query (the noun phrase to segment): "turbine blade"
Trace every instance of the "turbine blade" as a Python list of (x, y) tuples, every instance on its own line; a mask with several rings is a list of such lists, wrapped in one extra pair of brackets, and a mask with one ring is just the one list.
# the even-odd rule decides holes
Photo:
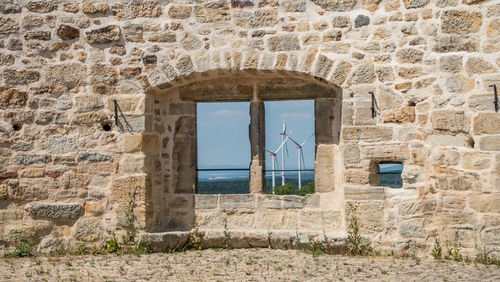
[(301, 146), (303, 146), (313, 137), (314, 133), (310, 135), (307, 140), (304, 141)]
[(298, 146), (302, 146), (300, 144), (290, 137), (289, 139), (295, 144)]

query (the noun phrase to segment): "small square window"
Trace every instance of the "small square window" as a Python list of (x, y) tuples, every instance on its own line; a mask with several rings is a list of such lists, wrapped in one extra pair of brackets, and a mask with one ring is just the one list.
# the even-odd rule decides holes
[(401, 175), (403, 170), (403, 164), (395, 162), (384, 162), (378, 164), (379, 173), (380, 179), (380, 186), (386, 186), (394, 188), (402, 188), (403, 184)]

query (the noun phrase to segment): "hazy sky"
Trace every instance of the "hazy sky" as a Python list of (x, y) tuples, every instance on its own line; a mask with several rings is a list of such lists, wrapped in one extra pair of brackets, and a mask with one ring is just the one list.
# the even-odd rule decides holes
[[(236, 167), (247, 168), (251, 160), (248, 127), (250, 121), (248, 101), (240, 103), (198, 103), (198, 160), (199, 168), (228, 167)], [(284, 101), (266, 102), (266, 149), (274, 152), (280, 144), (283, 119), (287, 124), (287, 131), (293, 130), (291, 137), (298, 142), (301, 143), (314, 133), (314, 106), (313, 101)], [(291, 169), (297, 169), (297, 150), (293, 142), (287, 142), (288, 156), (285, 150), (286, 168)], [(314, 150), (315, 142), (313, 136), (304, 147), (305, 164), (307, 168), (314, 168)], [(271, 169), (271, 158), (267, 152), (266, 157), (266, 168)], [(278, 158), (281, 167), (281, 151)]]

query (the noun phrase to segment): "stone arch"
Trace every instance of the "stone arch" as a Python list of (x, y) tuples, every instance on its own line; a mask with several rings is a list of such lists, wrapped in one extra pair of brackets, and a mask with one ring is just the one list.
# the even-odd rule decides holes
[(146, 96), (145, 119), (146, 128), (144, 134), (152, 143), (143, 148), (146, 156), (145, 165), (149, 184), (146, 188), (146, 230), (154, 232), (166, 231), (189, 230), (193, 227), (195, 215), (194, 210), (194, 195), (197, 182), (197, 170), (196, 102), (207, 102), (249, 101), (251, 121), (250, 128), (250, 138), (252, 159), (250, 165), (250, 193), (263, 193), (265, 163), (264, 158), (265, 138), (264, 100), (315, 99), (316, 164), (316, 188), (316, 192), (330, 192), (334, 190), (334, 147), (339, 144), (341, 128), (342, 98), (341, 88), (325, 79), (302, 72), (279, 70), (244, 69), (240, 70), (219, 69), (202, 72), (193, 72), (185, 76), (177, 76), (168, 82), (164, 82), (149, 88)]

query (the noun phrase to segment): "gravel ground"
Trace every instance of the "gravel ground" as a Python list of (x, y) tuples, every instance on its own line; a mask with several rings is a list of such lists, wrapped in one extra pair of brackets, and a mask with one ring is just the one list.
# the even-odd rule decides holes
[(450, 262), (438, 262), (431, 260), (418, 261), (411, 259), (397, 259), (389, 257), (351, 257), (335, 255), (324, 255), (316, 256), (293, 250), (247, 249), (237, 250), (206, 250), (167, 254), (151, 254), (138, 256), (130, 255), (117, 256), (113, 255), (46, 257), (12, 259), (0, 258), (0, 281), (24, 280), (109, 281), (151, 280), (158, 281), (170, 280), (175, 281), (338, 281), (370, 280), (389, 281), (500, 281), (500, 267)]

